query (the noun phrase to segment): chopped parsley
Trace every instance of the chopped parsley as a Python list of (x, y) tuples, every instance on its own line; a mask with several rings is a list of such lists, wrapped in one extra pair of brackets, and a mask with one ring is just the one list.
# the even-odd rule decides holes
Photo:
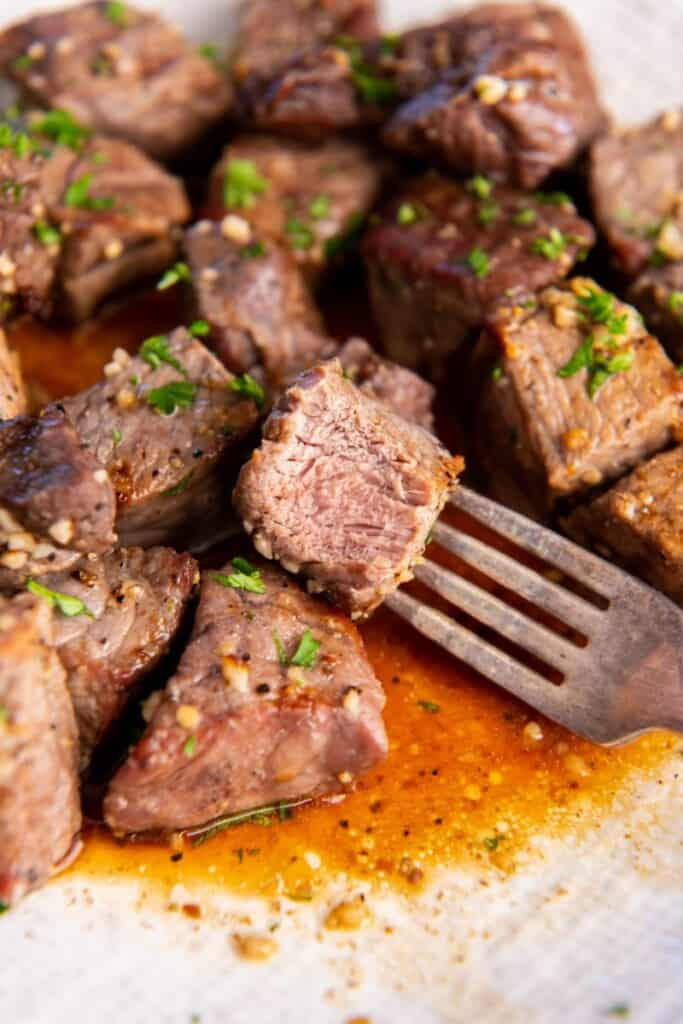
[(89, 157), (96, 166), (104, 166), (108, 162), (108, 158), (106, 154), (100, 151), (95, 151)]
[(233, 379), (230, 384), (231, 390), (237, 393), (241, 396), (253, 400), (259, 410), (263, 410), (265, 403), (265, 392), (263, 387), (249, 373), (245, 373)]
[(219, 70), (225, 70), (225, 63), (217, 46), (211, 43), (204, 43), (199, 46), (198, 51), (199, 55), (212, 64)]
[(493, 187), (492, 182), (487, 178), (481, 174), (477, 174), (466, 182), (466, 189), (470, 192), (477, 198), (482, 200), (490, 198)]
[(315, 235), (312, 229), (299, 217), (289, 217), (285, 223), (284, 229), (291, 247), (296, 250), (307, 250), (311, 248), (315, 241)]
[(25, 189), (24, 185), (12, 179), (6, 179), (2, 184), (1, 188), (4, 196), (11, 198), (16, 202), (20, 201), (23, 195)]
[(15, 132), (8, 123), (4, 122), (0, 124), (0, 148), (11, 148), (17, 156), (22, 157), (27, 155), (35, 148), (33, 143), (25, 132)]
[(535, 193), (534, 198), (539, 202), (547, 205), (564, 206), (573, 206), (573, 200), (569, 195), (562, 191), (544, 192), (540, 191)]
[(165, 497), (170, 497), (179, 495), (185, 492), (190, 484), (194, 474), (191, 470), (175, 485), (161, 492), (161, 495)]
[(244, 558), (239, 557), (232, 559), (233, 573), (227, 574), (214, 573), (210, 576), (214, 581), (227, 588), (239, 589), (258, 594), (265, 594), (265, 585), (262, 579), (260, 571)]
[(96, 617), (79, 598), (47, 588), (32, 578), (29, 578), (26, 584), (26, 589), (33, 594), (46, 600), (52, 607), (56, 607), (64, 616), (69, 618), (84, 615), (92, 618)]
[(249, 259), (258, 258), (264, 256), (266, 251), (265, 245), (263, 241), (255, 241), (244, 246), (240, 251), (240, 257), (244, 259)]
[(498, 216), (500, 211), (498, 205), (492, 201), (487, 201), (480, 205), (477, 212), (477, 221), (483, 226), (487, 226), (495, 220)]
[(110, 197), (93, 197), (88, 194), (93, 178), (92, 173), (85, 173), (69, 185), (64, 196), (64, 203), (68, 206), (96, 211), (101, 210), (109, 210), (113, 208), (116, 201)]
[(57, 108), (48, 112), (42, 117), (31, 122), (31, 133), (49, 138), (58, 144), (76, 151), (82, 148), (83, 144), (92, 134), (90, 130), (81, 124), (66, 110)]
[(540, 236), (535, 239), (532, 245), (532, 250), (535, 254), (540, 255), (548, 261), (552, 261), (560, 257), (566, 250), (568, 239), (557, 227), (551, 227), (547, 237)]
[(116, 427), (112, 432), (112, 438), (115, 446), (117, 446), (121, 443), (122, 439), (122, 435), (121, 431)]
[(397, 34), (383, 34), (380, 39), (380, 55), (384, 57), (393, 56), (396, 52), (400, 42), (400, 36)]
[(477, 277), (482, 278), (488, 274), (490, 268), (488, 256), (483, 249), (479, 247), (474, 247), (465, 259), (469, 266)]
[(128, 12), (125, 4), (118, 0), (109, 0), (105, 9), (105, 14), (109, 21), (120, 27), (125, 27), (128, 22)]
[(319, 641), (315, 640), (310, 629), (306, 629), (300, 638), (299, 643), (295, 652), (291, 659), (290, 664), (297, 667), (314, 668), (317, 657), (317, 653), (321, 645)]
[(228, 162), (223, 185), (223, 197), (225, 207), (247, 208), (255, 202), (256, 197), (264, 193), (268, 186), (268, 182), (259, 173), (255, 165), (251, 160), (234, 158)]
[(350, 61), (351, 78), (359, 99), (363, 102), (381, 105), (392, 102), (397, 96), (397, 85), (392, 79), (384, 77), (371, 65), (365, 61), (361, 44), (358, 40), (351, 36), (341, 36), (336, 39), (334, 45), (348, 54)]
[(677, 290), (670, 293), (667, 304), (668, 308), (673, 314), (678, 316), (683, 323), (683, 291)]
[(161, 335), (148, 338), (142, 344), (138, 353), (143, 360), (154, 370), (158, 369), (162, 363), (169, 365), (183, 376), (187, 378), (187, 372), (180, 362), (173, 356), (168, 343), (168, 339), (166, 335)]
[(620, 335), (626, 333), (628, 322), (628, 314), (617, 315), (615, 311), (615, 296), (610, 292), (600, 289), (588, 288), (586, 292), (578, 296), (577, 300), (583, 311), (594, 323), (605, 325), (611, 335)]
[(33, 233), (41, 244), (47, 247), (61, 244), (61, 235), (58, 229), (51, 225), (43, 221), (38, 221), (34, 226)]
[(23, 54), (16, 58), (12, 63), (13, 69), (20, 71), (30, 70), (33, 66), (34, 60), (29, 54)]
[(518, 211), (513, 218), (515, 224), (521, 226), (529, 226), (535, 223), (537, 216), (536, 211), (529, 206)]
[(246, 823), (253, 823), (268, 826), (272, 825), (275, 819), (281, 822), (287, 821), (293, 817), (292, 808), (297, 806), (301, 801), (288, 803), (283, 800), (277, 803), (236, 813), (225, 818), (206, 830), (197, 834), (192, 837), (192, 846), (196, 847), (213, 838), (225, 830)]
[(166, 270), (157, 284), (157, 290), (165, 290), (174, 286), (181, 281), (185, 283), (191, 283), (192, 277), (189, 266), (184, 261), (179, 261)]
[(329, 214), (330, 208), (330, 200), (328, 195), (321, 193), (312, 200), (309, 207), (309, 215), (315, 220), (323, 219)]
[(178, 380), (169, 383), (161, 387), (155, 388), (146, 393), (145, 397), (148, 404), (162, 415), (173, 415), (178, 408), (188, 408), (193, 405), (196, 395), (196, 384), (186, 380)]
[(491, 372), (491, 378), (495, 383), (501, 380), (503, 376), (503, 370), (500, 365), (496, 365)]
[(198, 319), (188, 326), (188, 332), (194, 337), (207, 337), (210, 333), (210, 327), (206, 320)]
[(586, 388), (589, 396), (592, 400), (600, 388), (610, 377), (617, 373), (626, 371), (631, 368), (634, 360), (634, 354), (632, 349), (626, 349), (611, 356), (606, 356), (603, 349), (597, 350), (594, 344), (593, 336), (589, 335), (576, 350), (568, 362), (557, 371), (557, 375), (562, 378), (567, 378), (573, 376), (581, 370), (586, 369), (588, 374)]
[(408, 225), (416, 222), (419, 218), (418, 212), (414, 204), (408, 202), (404, 202), (399, 205), (396, 217), (397, 223), (401, 225)]
[(365, 221), (364, 214), (357, 210), (349, 218), (343, 230), (336, 235), (326, 240), (324, 247), (325, 257), (329, 259), (341, 256), (353, 249), (358, 243), (362, 234)]
[(506, 836), (499, 834), (493, 836), (484, 838), (483, 843), (486, 848), (489, 852), (496, 852), (499, 846), (500, 842), (504, 840)]
[(439, 712), (440, 708), (439, 704), (430, 701), (422, 700), (417, 701), (417, 705), (425, 711), (431, 714), (435, 714)]
[(197, 742), (196, 735), (193, 735), (188, 738), (183, 746), (183, 753), (189, 758), (193, 757), (196, 750)]

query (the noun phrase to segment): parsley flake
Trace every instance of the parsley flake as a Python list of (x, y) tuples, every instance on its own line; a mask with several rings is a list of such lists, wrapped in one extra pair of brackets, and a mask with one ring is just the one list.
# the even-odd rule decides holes
[(536, 211), (530, 207), (526, 207), (526, 208), (519, 210), (515, 215), (513, 219), (515, 224), (521, 226), (529, 226), (535, 223), (537, 216)]
[(207, 321), (202, 319), (198, 319), (188, 326), (188, 332), (194, 337), (207, 337), (210, 333), (210, 327)]
[(361, 44), (358, 40), (351, 36), (340, 36), (335, 41), (334, 45), (338, 48), (343, 50), (349, 55), (351, 78), (355, 89), (361, 102), (380, 105), (391, 103), (397, 96), (397, 84), (391, 79), (380, 75), (375, 67), (365, 61)]
[(234, 158), (228, 162), (223, 185), (223, 198), (225, 207), (245, 208), (250, 207), (255, 202), (256, 197), (264, 193), (268, 186), (268, 182), (259, 173), (255, 165), (251, 160)]
[(436, 703), (424, 700), (417, 701), (417, 705), (425, 711), (431, 714), (437, 714), (440, 710), (440, 705)]
[(281, 822), (289, 820), (293, 817), (293, 808), (299, 805), (303, 801), (291, 802), (280, 801), (280, 802), (254, 809), (237, 812), (223, 819), (204, 831), (192, 836), (192, 848), (201, 845), (227, 829), (246, 823), (253, 823), (266, 826), (272, 825), (275, 819)]
[(146, 393), (145, 397), (148, 404), (162, 415), (173, 415), (178, 408), (188, 408), (193, 405), (196, 395), (196, 384), (186, 380), (172, 381), (164, 386), (152, 389)]
[(194, 475), (193, 471), (191, 471), (183, 477), (177, 484), (161, 492), (161, 496), (170, 497), (179, 495), (185, 492), (189, 486)]
[(156, 289), (162, 291), (174, 286), (181, 281), (185, 283), (191, 283), (192, 277), (189, 266), (184, 261), (179, 261), (166, 270), (157, 284)]
[(415, 206), (411, 203), (407, 202), (403, 202), (399, 206), (396, 217), (397, 223), (401, 225), (409, 225), (415, 222), (419, 219), (419, 215)]
[(477, 174), (466, 182), (466, 189), (478, 199), (489, 199), (493, 188), (492, 182), (487, 178), (481, 174)]
[(112, 431), (112, 437), (114, 446), (118, 446), (122, 440), (122, 432), (117, 428)]
[(163, 335), (149, 337), (142, 344), (139, 350), (139, 356), (154, 370), (158, 369), (162, 363), (167, 364), (180, 373), (185, 377), (188, 377), (186, 371), (182, 365), (173, 355), (170, 349), (167, 336)]
[(481, 204), (477, 212), (477, 221), (483, 226), (487, 226), (495, 220), (498, 216), (500, 211), (498, 205), (494, 202), (488, 201)]
[(197, 739), (196, 735), (193, 735), (188, 738), (183, 746), (183, 753), (189, 758), (193, 757), (196, 750), (197, 743)]
[(491, 372), (491, 379), (495, 382), (500, 381), (503, 377), (503, 370), (500, 365), (496, 365)]
[(290, 246), (296, 250), (307, 250), (311, 248), (315, 241), (315, 236), (313, 231), (300, 217), (291, 217), (285, 222), (284, 229), (289, 241)]
[(240, 257), (244, 259), (249, 259), (258, 258), (264, 256), (266, 251), (265, 245), (263, 241), (255, 241), (244, 246), (240, 251)]
[(566, 250), (568, 239), (557, 227), (551, 227), (547, 237), (540, 236), (535, 239), (532, 245), (532, 250), (535, 254), (540, 255), (548, 261), (552, 261), (560, 257)]
[(506, 836), (499, 834), (493, 836), (484, 838), (483, 843), (486, 848), (489, 852), (496, 852), (499, 846), (500, 842), (504, 840)]
[(683, 323), (683, 291), (677, 290), (670, 293), (667, 304), (668, 308), (673, 314), (679, 316), (679, 317)]
[(34, 226), (33, 233), (41, 244), (48, 247), (61, 244), (61, 235), (58, 229), (51, 225), (43, 221), (38, 221)]
[(64, 616), (69, 618), (84, 615), (92, 618), (96, 617), (79, 598), (47, 588), (30, 577), (26, 583), (26, 589), (33, 594), (46, 600), (52, 607), (56, 607)]
[(466, 261), (476, 276), (482, 278), (488, 274), (490, 269), (488, 256), (481, 247), (475, 247), (467, 256)]
[(225, 70), (225, 62), (221, 56), (219, 49), (215, 44), (209, 43), (204, 43), (199, 46), (198, 51), (199, 55), (212, 64), (219, 70)]
[(315, 640), (310, 629), (306, 629), (300, 638), (299, 643), (295, 652), (291, 659), (290, 664), (297, 667), (314, 668), (317, 657), (317, 653), (321, 645), (319, 641)]
[(64, 196), (64, 202), (66, 206), (98, 211), (110, 210), (115, 206), (115, 200), (110, 197), (93, 197), (88, 194), (93, 178), (92, 173), (85, 173), (69, 185)]
[(43, 116), (31, 122), (31, 133), (49, 138), (58, 144), (74, 150), (78, 151), (92, 134), (90, 130), (81, 124), (66, 110), (57, 108), (48, 112)]
[(109, 0), (105, 9), (105, 14), (109, 21), (120, 27), (125, 27), (128, 22), (128, 12), (125, 4), (118, 0)]
[(562, 206), (573, 206), (573, 200), (569, 195), (562, 191), (544, 192), (540, 191), (534, 194), (534, 198), (539, 202), (546, 205)]
[(259, 410), (263, 410), (265, 403), (265, 393), (264, 389), (249, 373), (245, 373), (233, 379), (230, 383), (230, 389), (245, 398), (251, 399), (256, 405)]
[(315, 220), (323, 219), (329, 214), (330, 208), (330, 199), (328, 195), (321, 193), (312, 200), (309, 207), (309, 215)]
[(600, 289), (588, 288), (586, 292), (578, 296), (577, 300), (583, 311), (594, 323), (605, 325), (611, 335), (621, 335), (626, 333), (628, 325), (628, 314), (617, 315), (615, 311), (615, 296), (610, 292)]
[(214, 581), (227, 588), (238, 589), (257, 594), (265, 593), (265, 585), (262, 579), (260, 571), (244, 558), (239, 557), (232, 559), (233, 572), (229, 574), (214, 573), (210, 576)]

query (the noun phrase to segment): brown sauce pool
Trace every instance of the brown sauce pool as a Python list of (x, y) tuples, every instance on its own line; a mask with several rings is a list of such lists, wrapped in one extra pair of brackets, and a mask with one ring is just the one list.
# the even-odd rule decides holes
[[(215, 884), (243, 894), (310, 900), (321, 885), (341, 873), (413, 892), (440, 865), (491, 867), (511, 872), (532, 849), (532, 837), (539, 832), (556, 834), (595, 825), (630, 778), (653, 775), (679, 741), (668, 733), (654, 733), (617, 750), (601, 749), (554, 725), (450, 658), (387, 611), (380, 611), (362, 630), (370, 659), (387, 692), (385, 719), (390, 743), (389, 758), (357, 783), (355, 791), (339, 802), (321, 802), (296, 809), (291, 820), (243, 824), (194, 847), (190, 839), (171, 845), (147, 842), (121, 843), (98, 825), (86, 829), (84, 852), (70, 871), (75, 878), (143, 877), (169, 888), (176, 884)], [(20, 354), (24, 372), (38, 398), (62, 396), (93, 383), (117, 344), (134, 350), (145, 337), (176, 325), (180, 318), (167, 295), (145, 294), (140, 300), (72, 332), (24, 321), (11, 330), (10, 341)]]

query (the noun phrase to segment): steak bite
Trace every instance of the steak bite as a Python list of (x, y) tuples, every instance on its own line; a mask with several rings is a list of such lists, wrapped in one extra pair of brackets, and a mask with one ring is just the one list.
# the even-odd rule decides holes
[(681, 510), (683, 506), (683, 449), (677, 447), (640, 465), (611, 489), (590, 503), (575, 510), (565, 524), (569, 533), (582, 543), (594, 546), (602, 555), (610, 557), (683, 605), (683, 536), (681, 524)]
[(583, 43), (573, 22), (559, 10), (534, 4), (516, 5), (510, 13), (501, 5), (487, 5), (454, 22), (461, 33), (461, 51), (455, 64), (432, 84), (400, 106), (384, 127), (383, 139), (390, 147), (421, 157), (438, 160), (464, 172), (481, 172), (528, 189), (537, 186), (551, 171), (568, 166), (602, 128), (605, 120)]
[(615, 129), (594, 143), (590, 151), (589, 183), (596, 221), (607, 240), (615, 264), (628, 276), (634, 276), (651, 263), (658, 265), (683, 259), (683, 109), (672, 109), (641, 126)]
[(78, 755), (76, 722), (65, 682), (64, 670), (53, 648), (51, 613), (46, 603), (26, 594), (10, 599), (0, 598), (0, 790), (0, 906), (3, 910), (40, 885), (69, 862), (79, 850), (78, 836), (81, 822), (77, 767)]
[(639, 275), (630, 289), (629, 298), (642, 314), (648, 326), (662, 342), (673, 359), (678, 363), (683, 362), (683, 260), (675, 263), (666, 263), (662, 266), (649, 268)]
[(167, 336), (148, 339), (135, 357), (117, 348), (101, 382), (63, 402), (85, 449), (106, 468), (116, 493), (118, 535), (123, 546), (178, 542), (184, 548), (207, 537), (209, 525), (224, 532), (230, 517), (228, 492), (234, 447), (258, 424), (259, 410), (244, 388), (200, 342), (180, 327)]
[(202, 825), (222, 815), (256, 807), (344, 790), (353, 779), (386, 755), (387, 743), (381, 716), (385, 698), (368, 660), (359, 633), (347, 619), (307, 595), (282, 571), (236, 559), (219, 573), (205, 573), (192, 638), (141, 739), (112, 781), (104, 806), (106, 821), (115, 832), (176, 829)]
[(125, 139), (158, 159), (169, 159), (191, 146), (226, 114), (231, 99), (229, 83), (209, 50), (206, 56), (187, 42), (176, 28), (155, 14), (123, 3), (103, 0), (36, 15), (6, 29), (0, 36), (0, 66), (34, 103), (64, 109), (96, 132)]
[(26, 412), (27, 404), (27, 398), (21, 373), (19, 360), (17, 355), (9, 349), (4, 331), (0, 330), (0, 421), (14, 418)]
[(375, 157), (360, 143), (336, 138), (316, 145), (264, 136), (244, 136), (230, 143), (212, 174), (208, 206), (213, 216), (221, 216), (224, 211), (235, 212), (250, 222), (258, 235), (271, 236), (290, 249), (309, 281), (316, 284), (330, 259), (345, 254), (357, 235), (378, 194), (387, 169), (387, 163)]
[(82, 770), (87, 767), (93, 750), (122, 711), (142, 677), (150, 671), (167, 651), (179, 625), (198, 576), (197, 564), (191, 556), (165, 548), (121, 548), (104, 556), (84, 558), (73, 568), (41, 578), (40, 585), (48, 591), (43, 595), (54, 603), (67, 595), (73, 599), (65, 608), (67, 613), (55, 610), (54, 643), (67, 673), (67, 683), (75, 711), (79, 730)]
[(0, 586), (21, 586), (26, 578), (64, 569), (75, 563), (85, 552), (103, 553), (113, 548), (116, 538), (114, 531), (115, 501), (113, 488), (106, 471), (94, 455), (85, 448), (61, 407), (56, 406), (46, 410), (37, 418), (23, 416), (0, 423)]
[(301, 274), (288, 250), (274, 240), (254, 234), (247, 221), (229, 213), (220, 224), (202, 220), (186, 233), (184, 248), (191, 271), (197, 313), (211, 328), (207, 340), (224, 364), (235, 373), (241, 373), (263, 366), (270, 386), (277, 388), (289, 376), (334, 352), (337, 345), (325, 336), (321, 321)]
[(388, 206), (382, 218), (365, 235), (363, 250), (369, 276), (371, 299), (386, 351), (394, 360), (412, 368), (425, 367), (433, 377), (443, 376), (447, 357), (456, 350), (471, 329), (482, 324), (501, 302), (523, 303), (539, 289), (563, 278), (593, 244), (596, 236), (590, 224), (579, 216), (570, 198), (561, 193), (531, 194), (495, 185), (481, 174), (463, 184), (432, 172), (413, 180)]
[(578, 278), (540, 292), (536, 310), (503, 310), (485, 341), (496, 363), (484, 386), (480, 406), (479, 437), (483, 459), (491, 475), (492, 490), (509, 501), (541, 514), (551, 512), (560, 499), (577, 498), (588, 490), (617, 477), (669, 443), (679, 426), (682, 380), (654, 337), (647, 333), (637, 312), (588, 279)]
[(282, 396), (263, 427), (263, 442), (241, 472), (233, 498), (236, 508), (257, 549), (267, 557), (278, 559), (287, 570), (307, 575), (309, 591), (323, 593), (357, 619), (368, 615), (407, 578), (423, 550), (429, 533), (457, 479), (463, 460), (451, 456), (430, 433), (398, 416), (387, 407), (364, 394), (344, 375), (339, 361), (332, 360), (302, 374)]
[(363, 393), (384, 403), (394, 412), (405, 419), (431, 431), (434, 425), (433, 404), (435, 393), (433, 386), (416, 374), (402, 366), (380, 357), (364, 339), (351, 337), (339, 351), (338, 358), (344, 372)]

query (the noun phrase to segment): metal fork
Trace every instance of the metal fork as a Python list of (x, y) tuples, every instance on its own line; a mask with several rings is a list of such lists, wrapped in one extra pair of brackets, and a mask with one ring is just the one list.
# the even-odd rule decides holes
[(402, 590), (388, 598), (387, 605), (417, 630), (497, 684), (577, 734), (603, 745), (615, 745), (657, 727), (683, 731), (683, 613), (670, 599), (552, 531), (465, 488), (458, 487), (449, 503), (486, 527), (570, 577), (604, 600), (602, 608), (472, 535), (438, 521), (434, 529), (433, 541), (500, 585), (517, 594), (588, 640), (582, 647), (578, 640), (558, 633), (479, 586), (427, 558), (415, 568), (415, 578), (443, 598), (563, 675), (561, 684), (554, 683), (516, 657)]

